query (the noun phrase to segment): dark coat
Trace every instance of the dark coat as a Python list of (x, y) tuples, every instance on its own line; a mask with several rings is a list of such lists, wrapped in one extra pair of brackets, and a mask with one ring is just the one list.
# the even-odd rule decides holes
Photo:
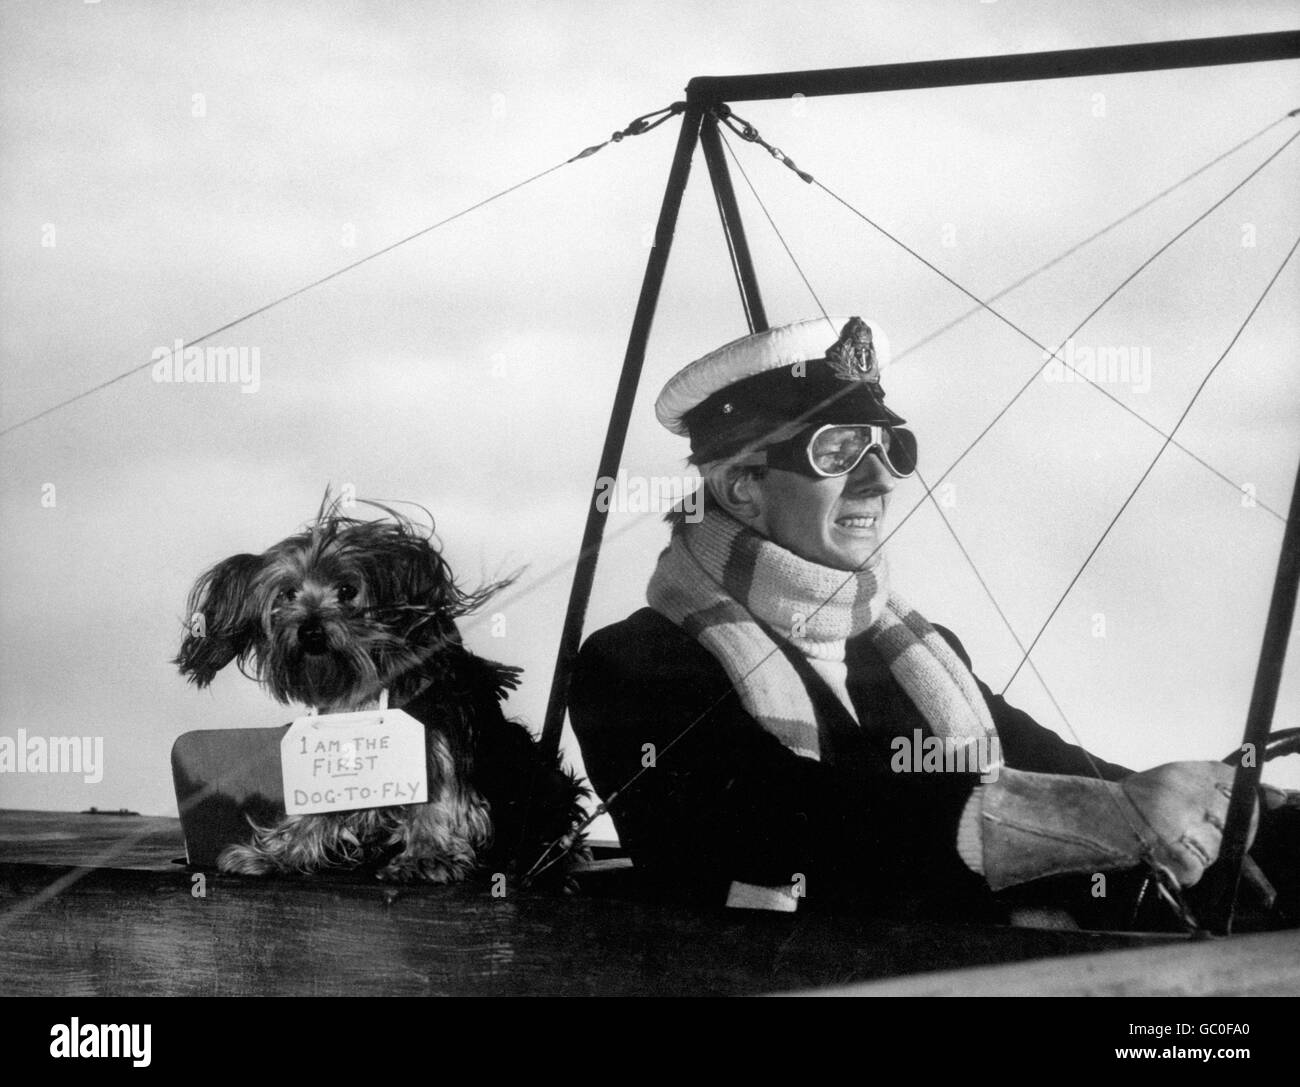
[[(855, 721), (798, 652), (782, 647), (806, 681), (819, 721), (822, 761), (796, 756), (745, 711), (721, 665), (703, 646), (648, 607), (588, 638), (580, 653), (570, 695), (571, 718), (592, 783), (606, 800), (652, 760), (654, 764), (612, 801), (611, 815), (640, 875), (657, 892), (720, 906), (732, 881), (788, 887), (802, 874), (808, 904), (856, 904), (884, 910), (995, 919), (1003, 912), (981, 878), (966, 867), (955, 848), (958, 819), (980, 777), (977, 773), (896, 773), (891, 770), (893, 737), (933, 733), (864, 635), (847, 642), (848, 689), (859, 721)], [(1006, 765), (1017, 769), (1094, 776), (1087, 756), (979, 684), (999, 733)], [(1108, 779), (1124, 778), (1130, 771), (1097, 759), (1097, 766)], [(969, 667), (969, 658), (954, 635), (937, 627)]]

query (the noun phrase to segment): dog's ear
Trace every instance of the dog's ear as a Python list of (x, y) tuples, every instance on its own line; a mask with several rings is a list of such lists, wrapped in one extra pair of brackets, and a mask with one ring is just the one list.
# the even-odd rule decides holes
[(457, 613), (457, 590), (449, 567), (432, 542), (418, 535), (402, 522), (372, 522), (347, 525), (340, 533), (341, 548), (353, 555), (363, 570), (376, 614), (381, 615), (395, 605), (398, 609), (392, 617), (395, 626), (410, 632), (418, 629), (424, 637), (457, 640), (453, 621)]
[(217, 673), (233, 660), (247, 655), (260, 633), (260, 609), (253, 590), (254, 579), (263, 566), (263, 557), (250, 554), (239, 554), (220, 562), (200, 576), (190, 594), (187, 605), (189, 631), (174, 662), (181, 672), (200, 688), (208, 686)]
[(455, 616), (456, 586), (450, 568), (433, 542), (410, 534), (404, 536), (397, 550), (399, 554), (391, 569), (396, 584), (394, 598), (417, 603), (424, 607), (444, 613), (449, 617)]
[[(512, 584), (519, 574), (513, 574), (499, 580), (486, 583), (474, 589), (466, 589), (457, 583), (447, 562), (431, 541), (421, 541), (420, 547), (411, 549), (410, 560), (403, 566), (401, 574), (405, 581), (403, 599), (416, 600), (443, 613), (451, 620), (473, 613), (495, 595)], [(452, 622), (444, 632), (450, 640), (460, 642), (460, 636)]]
[(411, 635), (423, 645), (461, 645), (461, 637), (454, 620), (461, 613), (459, 593), (450, 569), (438, 550), (429, 541), (410, 539), (407, 546), (402, 548), (402, 559), (392, 568), (399, 585), (395, 598), (417, 603), (423, 614), (419, 622), (411, 628)]

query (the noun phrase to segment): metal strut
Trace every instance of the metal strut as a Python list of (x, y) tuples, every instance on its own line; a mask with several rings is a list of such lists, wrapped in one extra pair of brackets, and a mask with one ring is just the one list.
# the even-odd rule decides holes
[[(705, 151), (751, 329), (766, 328), (766, 318), (734, 194), (718, 142), (714, 109), (728, 102), (788, 97), (797, 93), (807, 97), (1090, 76), (1300, 58), (1300, 30), (1271, 33), (862, 67), (724, 77), (696, 77), (688, 83), (686, 109), (657, 224), (655, 242), (646, 269), (596, 479), (617, 475), (658, 299), (694, 151), (706, 114)], [(1261, 753), (1268, 734), (1300, 573), (1300, 486), (1297, 481), (1245, 737)], [(579, 648), (607, 514), (591, 501), (560, 642), (541, 741), (544, 752), (558, 753), (574, 663)], [(1258, 765), (1238, 770), (1221, 854), (1238, 873), (1248, 827), (1258, 776)], [(1230, 924), (1232, 897), (1228, 894), (1224, 930)]]
[[(645, 272), (592, 493), (593, 498), (601, 478), (614, 478), (618, 473), (650, 333), (704, 111), (702, 106), (693, 103), (686, 108), (657, 223), (654, 243)], [(580, 644), (607, 515), (593, 499), (589, 504), (587, 517), (560, 641), (541, 741), (544, 756), (549, 757), (558, 754), (574, 664)]]
[(1201, 913), (1208, 929), (1227, 936), (1231, 929), (1250, 825), (1257, 801), (1266, 745), (1269, 739), (1300, 583), (1300, 468), (1298, 472), (1284, 534), (1241, 750), (1252, 755), (1238, 762), (1217, 867), (1206, 877), (1210, 881), (1211, 907)]
[(982, 57), (973, 57), (871, 66), (732, 76), (696, 77), (687, 86), (687, 101), (713, 103), (783, 98), (798, 94), (808, 97), (1091, 76), (1289, 59), (1300, 56), (1300, 31), (1279, 32)]
[(765, 331), (769, 326), (760, 293), (757, 278), (718, 128), (718, 118), (712, 111), (703, 118), (700, 139), (718, 206), (724, 234), (736, 272), (739, 291), (750, 332)]
[[(702, 144), (750, 332), (769, 328), (746, 235), (718, 131), (718, 119), (698, 105), (686, 109), (657, 225), (654, 246), (648, 262), (596, 478), (614, 478), (618, 472), (653, 319), (697, 140)], [(574, 663), (579, 649), (607, 515), (594, 501), (590, 504), (559, 647), (541, 740), (543, 751), (548, 754), (559, 751)]]

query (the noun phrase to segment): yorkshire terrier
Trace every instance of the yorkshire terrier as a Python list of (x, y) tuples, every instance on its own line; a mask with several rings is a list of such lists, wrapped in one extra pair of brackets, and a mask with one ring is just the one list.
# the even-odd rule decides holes
[[(386, 689), (391, 703), (424, 724), (429, 799), (424, 803), (321, 814), (287, 815), (273, 826), (252, 825), (251, 842), (225, 848), (218, 860), (219, 870), (239, 874), (310, 873), (329, 868), (365, 868), (384, 881), (451, 883), (481, 872), (524, 875), (553, 841), (566, 838), (583, 817), (580, 801), (589, 791), (555, 759), (546, 759), (524, 725), (506, 718), (499, 703), (516, 684), (521, 670), (478, 657), (463, 646), (454, 620), (477, 609), (512, 578), (468, 592), (458, 586), (432, 535), (389, 507), (367, 502), (384, 513), (378, 521), (349, 518), (327, 494), (315, 521), (262, 553), (233, 555), (201, 574), (189, 597), (190, 632), (174, 662), (189, 680), (204, 689), (231, 660), (281, 703), (300, 703), (326, 714), (366, 709)], [(551, 883), (567, 884), (569, 864), (548, 869)]]

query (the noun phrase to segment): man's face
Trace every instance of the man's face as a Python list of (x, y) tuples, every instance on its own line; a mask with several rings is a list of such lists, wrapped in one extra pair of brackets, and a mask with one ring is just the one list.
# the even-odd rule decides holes
[(816, 479), (790, 471), (771, 469), (755, 483), (758, 512), (749, 527), (807, 561), (846, 571), (860, 569), (877, 549), (882, 539), (887, 497), (897, 482), (884, 465), (878, 452), (872, 450), (852, 471), (842, 476)]

